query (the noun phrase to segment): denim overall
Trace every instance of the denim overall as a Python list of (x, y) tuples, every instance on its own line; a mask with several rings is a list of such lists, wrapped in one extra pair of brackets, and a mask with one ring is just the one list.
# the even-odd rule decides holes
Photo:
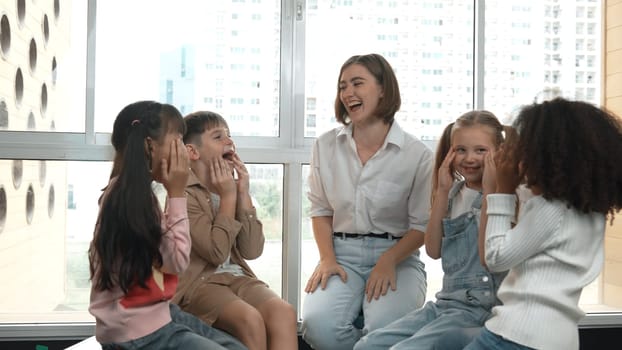
[(497, 304), (496, 291), (505, 274), (492, 274), (481, 265), (478, 250), (478, 227), (482, 198), (481, 192), (473, 202), (470, 210), (453, 219), (449, 218), (454, 197), (463, 187), (465, 182), (457, 182), (450, 191), (449, 200), (448, 217), (443, 219), (443, 233), (441, 253), (444, 274), (442, 290), (437, 293), (435, 302), (429, 301), (422, 308), (408, 314), (384, 328), (370, 333), (355, 345), (355, 350), (386, 349), (396, 350), (409, 349), (441, 349), (446, 350), (461, 349), (471, 341), (481, 331), (485, 321), (489, 318), (492, 307)]
[[(482, 198), (481, 192), (473, 202), (470, 210), (453, 219), (443, 218), (443, 233), (441, 253), (442, 261), (442, 266), (444, 273), (442, 290), (436, 294), (437, 305), (464, 308), (478, 317), (482, 322), (487, 319), (491, 308), (498, 303), (496, 292), (499, 285), (505, 274), (492, 274), (481, 265), (478, 250), (478, 227)], [(454, 197), (463, 187), (465, 182), (459, 182), (454, 185), (449, 194), (449, 202), (448, 213), (451, 212)]]

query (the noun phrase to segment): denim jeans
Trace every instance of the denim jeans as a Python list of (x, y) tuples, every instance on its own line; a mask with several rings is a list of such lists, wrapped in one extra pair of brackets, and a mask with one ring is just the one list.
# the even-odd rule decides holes
[(408, 314), (385, 327), (376, 330), (365, 336), (355, 345), (354, 350), (409, 350), (422, 349), (460, 350), (466, 345), (480, 332), (483, 322), (487, 317), (488, 312), (484, 310), (471, 309), (464, 305), (457, 302), (441, 303), (441, 307), (435, 302), (427, 302), (423, 307)]
[(120, 350), (118, 349), (131, 350), (145, 349), (154, 350), (172, 350), (185, 349), (192, 350), (196, 349), (223, 350), (248, 350), (245, 346), (226, 332), (219, 330), (208, 325), (192, 315), (180, 310), (178, 306), (171, 303), (170, 308), (172, 321), (156, 331), (148, 335), (141, 338), (122, 343), (118, 343), (102, 344), (102, 350)]
[[(481, 193), (471, 202), (471, 208), (453, 218), (442, 218), (443, 232), (441, 253), (444, 276), (442, 289), (436, 295), (436, 301), (427, 303), (423, 308), (414, 311), (385, 327), (369, 333), (356, 344), (355, 350), (408, 350), (425, 349), (460, 350), (477, 335), (490, 315), (491, 308), (497, 303), (496, 290), (502, 277), (490, 273), (481, 265), (478, 252), (478, 221), (481, 205)], [(464, 187), (464, 182), (456, 182), (449, 194), (449, 213), (455, 197)]]
[[(396, 268), (397, 290), (390, 290), (378, 299), (367, 302), (365, 294), (365, 284), (380, 255), (397, 243), (397, 240), (368, 237), (352, 238), (334, 237), (333, 242), (337, 261), (347, 273), (347, 279), (345, 283), (336, 275), (329, 279), (326, 289), (319, 287), (305, 298), (302, 321), (302, 335), (305, 341), (316, 350), (352, 350), (354, 345), (363, 334), (386, 325), (411, 311), (421, 307), (425, 300), (427, 283), (424, 265), (419, 259), (417, 254), (412, 255), (400, 263)], [(356, 327), (355, 322), (362, 312), (364, 321), (363, 329)]]
[(501, 350), (534, 350), (532, 348), (515, 343), (489, 331), (489, 330), (484, 327), (479, 336), (474, 339), (471, 343), (464, 348), (464, 350), (486, 350), (490, 349)]

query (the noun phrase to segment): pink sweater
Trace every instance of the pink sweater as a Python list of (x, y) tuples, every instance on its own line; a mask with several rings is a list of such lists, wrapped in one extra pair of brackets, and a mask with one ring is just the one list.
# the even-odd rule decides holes
[(155, 270), (148, 283), (149, 289), (134, 287), (125, 296), (118, 286), (111, 290), (101, 291), (91, 289), (89, 312), (96, 318), (96, 339), (101, 343), (117, 343), (124, 342), (145, 336), (164, 326), (171, 321), (169, 306), (170, 300), (177, 286), (177, 276), (185, 270), (188, 265), (191, 245), (187, 215), (186, 198), (168, 198), (168, 207), (162, 218), (162, 226), (165, 232), (160, 248), (163, 260), (163, 265), (160, 271)]

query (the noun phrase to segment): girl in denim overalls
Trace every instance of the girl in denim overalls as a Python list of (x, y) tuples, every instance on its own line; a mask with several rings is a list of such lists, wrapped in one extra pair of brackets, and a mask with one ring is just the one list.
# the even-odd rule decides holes
[(463, 115), (453, 123), (447, 126), (439, 142), (436, 157), (432, 210), (425, 236), (426, 253), (435, 260), (441, 257), (444, 274), (442, 290), (436, 294), (436, 301), (429, 301), (422, 308), (412, 312), (383, 328), (371, 332), (357, 343), (354, 350), (373, 349), (441, 349), (446, 350), (461, 349), (478, 333), (490, 314), (491, 308), (498, 303), (496, 291), (505, 273), (492, 274), (481, 264), (478, 246), (479, 221), (482, 197), (482, 179), (485, 154), (498, 148), (503, 139), (503, 127), (494, 115), (487, 111), (472, 111)]

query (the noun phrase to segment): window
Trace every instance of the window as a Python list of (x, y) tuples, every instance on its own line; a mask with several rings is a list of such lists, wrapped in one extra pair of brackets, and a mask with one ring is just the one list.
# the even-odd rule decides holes
[[(263, 2), (248, 6), (231, 6), (224, 2), (197, 2), (185, 0), (178, 6), (171, 7), (145, 0), (134, 1), (129, 3), (119, 0), (97, 2), (97, 34), (95, 100), (107, 103), (98, 103), (95, 112), (95, 131), (100, 132), (110, 132), (113, 120), (120, 109), (131, 101), (142, 99), (166, 100), (160, 85), (169, 79), (175, 87), (173, 105), (185, 105), (188, 111), (215, 107), (210, 105), (205, 105), (199, 96), (229, 97), (233, 94), (240, 96), (256, 96), (258, 91), (263, 97), (260, 104), (252, 104), (250, 99), (225, 98), (229, 103), (218, 108), (223, 117), (232, 113), (242, 104), (247, 112), (267, 116), (252, 129), (257, 135), (270, 137), (279, 136), (270, 116), (278, 115), (279, 104), (273, 104), (272, 96), (279, 96), (279, 51), (280, 27), (272, 19), (280, 16), (280, 2)], [(178, 71), (171, 70), (172, 66), (182, 56), (185, 70), (194, 74), (180, 77)], [(222, 16), (237, 19), (220, 25), (216, 19)], [(154, 16), (138, 16), (147, 6), (154, 12)], [(232, 124), (230, 129), (245, 132), (244, 124)], [(163, 27), (160, 18), (170, 18), (170, 24)], [(254, 88), (248, 85), (249, 80), (258, 82)], [(136, 49), (136, 43), (142, 43), (140, 51)], [(124, 76), (122, 85), (118, 80)], [(140, 17), (140, 25), (135, 24)], [(260, 51), (258, 47), (267, 48)]]
[[(86, 253), (97, 213), (97, 200), (110, 172), (112, 122), (122, 107), (135, 100), (150, 99), (172, 103), (185, 113), (203, 109), (217, 111), (228, 120), (240, 154), (251, 172), (251, 192), (267, 237), (264, 256), (250, 263), (257, 275), (300, 311), (306, 282), (318, 258), (309, 223), (306, 193), (310, 149), (315, 137), (338, 125), (334, 115), (337, 75), (342, 63), (351, 55), (373, 52), (381, 53), (395, 67), (404, 101), (396, 117), (401, 126), (433, 148), (445, 125), (472, 108), (487, 108), (509, 124), (521, 104), (557, 95), (597, 102), (601, 100), (601, 1), (590, 1), (588, 7), (559, 2), (543, 5), (539, 0), (486, 0), (485, 37), (473, 37), (476, 5), (462, 1), (339, 1), (307, 1), (301, 20), (296, 19), (294, 0), (219, 2), (180, 0), (172, 7), (158, 1), (91, 0), (87, 1), (29, 1), (24, 16), (17, 16), (15, 0), (0, 3), (0, 74), (10, 82), (0, 97), (0, 181), (0, 273), (12, 282), (0, 288), (0, 336), (8, 324), (70, 323), (93, 322), (87, 310), (89, 286)], [(612, 301), (608, 279), (621, 279), (620, 271), (608, 272), (583, 291), (581, 305), (589, 312), (604, 312), (619, 316), (620, 305)], [(428, 258), (422, 253), (428, 274), (428, 299), (433, 299), (442, 281), (440, 262)], [(476, 41), (485, 48), (483, 54), (473, 51)], [(154, 16), (141, 16), (147, 6)], [(91, 335), (92, 328), (84, 328), (82, 335)], [(88, 4), (97, 6), (97, 12), (89, 11)], [(544, 38), (537, 32), (549, 28)], [(330, 28), (341, 28), (337, 37)], [(48, 17), (48, 25), (37, 22)]]

